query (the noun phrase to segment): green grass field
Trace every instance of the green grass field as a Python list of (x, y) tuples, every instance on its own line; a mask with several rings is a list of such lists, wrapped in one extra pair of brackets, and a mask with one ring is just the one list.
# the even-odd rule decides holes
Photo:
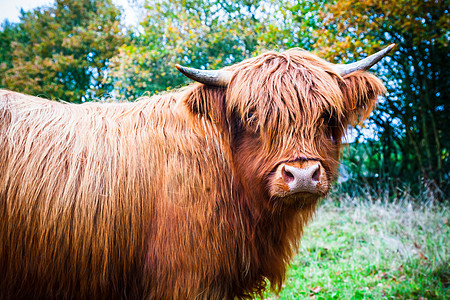
[(293, 261), (287, 275), (283, 289), (278, 296), (268, 292), (264, 295), (266, 299), (450, 299), (449, 283), (450, 279), (450, 242), (449, 205), (437, 204), (431, 201), (420, 204), (406, 197), (398, 202), (369, 199), (358, 199), (345, 197), (339, 200), (326, 199), (320, 206), (314, 219), (306, 228), (298, 254)]

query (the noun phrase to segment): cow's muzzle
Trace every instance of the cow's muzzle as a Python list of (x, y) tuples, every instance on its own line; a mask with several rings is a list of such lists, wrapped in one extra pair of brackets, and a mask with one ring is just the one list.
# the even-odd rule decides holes
[(321, 196), (327, 192), (329, 185), (325, 170), (320, 161), (314, 160), (297, 160), (299, 161), (286, 162), (279, 164), (272, 177), (270, 184), (270, 190), (271, 196), (284, 197), (290, 196), (313, 195)]

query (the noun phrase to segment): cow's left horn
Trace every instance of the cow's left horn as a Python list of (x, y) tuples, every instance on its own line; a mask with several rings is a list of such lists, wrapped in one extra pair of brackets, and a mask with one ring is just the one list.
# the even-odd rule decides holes
[(342, 76), (352, 73), (356, 71), (361, 70), (365, 71), (369, 69), (378, 62), (391, 50), (395, 47), (395, 44), (392, 44), (380, 51), (368, 57), (357, 62), (352, 63), (348, 64), (337, 64), (335, 65), (335, 69), (338, 74)]
[(208, 85), (222, 87), (227, 87), (231, 79), (232, 73), (233, 72), (221, 70), (201, 70), (193, 68), (186, 67), (176, 64), (176, 68), (183, 74), (187, 77), (195, 81)]

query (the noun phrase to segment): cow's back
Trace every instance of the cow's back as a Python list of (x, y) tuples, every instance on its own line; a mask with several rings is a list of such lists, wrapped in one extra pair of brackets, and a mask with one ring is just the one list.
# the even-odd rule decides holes
[[(78, 105), (61, 103), (1, 90), (0, 100), (0, 298), (141, 298), (145, 296), (156, 299), (166, 298), (221, 297), (229, 293), (230, 287), (224, 283), (213, 289), (215, 283), (224, 278), (219, 253), (227, 253), (228, 264), (234, 264), (236, 246), (230, 232), (224, 225), (233, 222), (224, 212), (234, 215), (229, 208), (232, 189), (229, 146), (223, 134), (203, 119), (194, 117), (170, 94), (134, 103), (114, 104), (93, 103)], [(224, 243), (217, 245), (216, 240), (228, 241), (230, 245)]]
[[(151, 197), (142, 193), (143, 176), (142, 165), (137, 161), (146, 158), (146, 154), (140, 153), (143, 142), (138, 132), (130, 129), (139, 125), (130, 123), (140, 121), (122, 116), (131, 113), (127, 104), (113, 104), (106, 107), (102, 104), (76, 105), (59, 103), (6, 91), (0, 91), (0, 274), (0, 298), (76, 298), (121, 297), (124, 293), (131, 295), (139, 290), (141, 271), (136, 260), (142, 256), (144, 237), (142, 217), (151, 207), (142, 201)], [(128, 159), (122, 159), (125, 152)]]

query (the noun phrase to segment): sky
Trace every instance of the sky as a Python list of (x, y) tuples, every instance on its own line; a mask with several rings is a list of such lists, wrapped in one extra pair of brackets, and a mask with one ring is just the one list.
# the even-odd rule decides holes
[(20, 9), (23, 8), (25, 11), (30, 10), (36, 7), (46, 5), (53, 3), (53, 0), (0, 0), (0, 23), (7, 19), (11, 22), (19, 22)]
[[(52, 4), (56, 1), (52, 0), (0, 0), (0, 23), (7, 19), (11, 22), (19, 22), (20, 10), (21, 8), (28, 11), (40, 6), (47, 6)], [(125, 16), (124, 20), (126, 24), (133, 25), (137, 25), (137, 18), (135, 13), (126, 0), (112, 0), (115, 4), (124, 8), (124, 12)]]

